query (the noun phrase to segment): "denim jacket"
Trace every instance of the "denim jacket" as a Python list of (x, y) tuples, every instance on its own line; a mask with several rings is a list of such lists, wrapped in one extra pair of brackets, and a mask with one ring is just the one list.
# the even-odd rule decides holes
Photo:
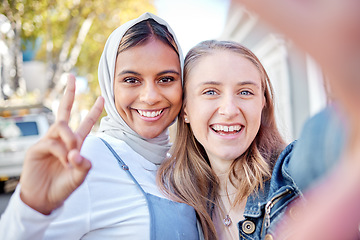
[[(338, 161), (341, 150), (344, 144), (344, 125), (335, 113), (333, 108), (327, 108), (309, 120), (304, 127), (302, 134), (298, 140), (290, 143), (280, 155), (274, 167), (271, 179), (265, 183), (264, 189), (248, 197), (244, 213), (245, 219), (238, 223), (239, 235), (239, 239), (261, 239), (270, 240), (274, 239), (274, 232), (277, 224), (282, 218), (290, 203), (295, 199), (303, 196), (302, 192), (308, 188), (314, 181), (318, 180), (334, 166)], [(289, 209), (291, 217), (293, 209)]]

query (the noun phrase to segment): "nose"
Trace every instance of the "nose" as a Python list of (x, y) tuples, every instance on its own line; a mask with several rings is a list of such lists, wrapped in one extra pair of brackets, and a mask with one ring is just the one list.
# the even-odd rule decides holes
[(146, 83), (141, 89), (140, 95), (139, 97), (140, 101), (147, 103), (149, 105), (153, 105), (157, 103), (161, 99), (161, 95), (158, 88), (157, 88), (155, 83), (151, 82), (152, 83)]
[(231, 96), (224, 96), (221, 100), (220, 105), (218, 110), (220, 115), (221, 115), (227, 118), (228, 119), (230, 119), (236, 116), (240, 113), (240, 109), (237, 103), (235, 98)]

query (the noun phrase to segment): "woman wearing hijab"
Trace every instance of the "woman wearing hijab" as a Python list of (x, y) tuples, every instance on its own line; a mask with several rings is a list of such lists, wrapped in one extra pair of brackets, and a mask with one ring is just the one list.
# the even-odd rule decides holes
[[(169, 239), (199, 239), (195, 211), (188, 205), (171, 201), (165, 198), (156, 186), (156, 176), (157, 168), (165, 158), (170, 147), (168, 132), (168, 128), (174, 121), (181, 107), (182, 101), (182, 52), (173, 32), (165, 21), (149, 13), (145, 13), (138, 18), (124, 24), (114, 31), (108, 39), (99, 63), (99, 79), (102, 95), (97, 101), (87, 117), (75, 133), (67, 126), (75, 92), (74, 79), (70, 77), (67, 90), (61, 102), (56, 123), (51, 127), (46, 136), (28, 151), (21, 180), (0, 222), (0, 239)], [(99, 132), (95, 135), (86, 137), (102, 111), (103, 98), (105, 101), (105, 109), (108, 115), (101, 120)]]

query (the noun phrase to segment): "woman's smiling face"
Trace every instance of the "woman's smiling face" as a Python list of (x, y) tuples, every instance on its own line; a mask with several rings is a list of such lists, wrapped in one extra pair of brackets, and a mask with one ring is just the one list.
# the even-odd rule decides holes
[(153, 138), (157, 136), (161, 133), (173, 122), (180, 110), (182, 102), (182, 94), (181, 69), (178, 55), (172, 48), (155, 38), (151, 38), (145, 43), (128, 49), (118, 54), (115, 68), (114, 87), (115, 105), (117, 110), (127, 125), (144, 138)]
[(228, 170), (233, 160), (240, 156), (246, 151), (257, 135), (261, 121), (261, 114), (265, 103), (265, 99), (261, 82), (261, 77), (258, 69), (251, 61), (239, 54), (226, 50), (217, 50), (209, 54), (199, 58), (194, 64), (186, 78), (186, 93), (184, 111), (186, 120), (190, 125), (195, 137), (202, 145), (206, 151), (213, 169), (217, 172), (224, 172)]

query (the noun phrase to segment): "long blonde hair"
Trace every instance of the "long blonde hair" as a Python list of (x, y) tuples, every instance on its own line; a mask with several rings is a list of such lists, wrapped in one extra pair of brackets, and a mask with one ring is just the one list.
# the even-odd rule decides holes
[[(190, 71), (202, 57), (209, 55), (217, 51), (229, 51), (237, 53), (249, 60), (256, 66), (260, 73), (262, 89), (265, 97), (265, 105), (262, 111), (261, 125), (255, 138), (247, 150), (233, 162), (229, 174), (230, 182), (238, 189), (234, 204), (239, 203), (244, 200), (252, 193), (258, 191), (271, 176), (271, 171), (274, 164), (281, 151), (285, 148), (285, 143), (277, 128), (274, 112), (273, 91), (268, 75), (257, 57), (248, 49), (236, 42), (210, 40), (199, 43), (189, 51), (185, 59), (184, 70), (184, 104), (186, 104), (186, 90), (187, 86), (186, 81)], [(178, 116), (176, 138), (171, 152), (173, 156), (163, 163), (158, 173), (158, 181), (161, 188), (168, 196), (177, 201), (186, 203), (195, 209), (203, 230), (205, 239), (217, 239), (216, 232), (212, 219), (212, 209), (218, 198), (219, 180), (210, 166), (208, 157), (204, 148), (195, 138), (189, 124), (185, 123), (184, 118), (183, 108)]]

